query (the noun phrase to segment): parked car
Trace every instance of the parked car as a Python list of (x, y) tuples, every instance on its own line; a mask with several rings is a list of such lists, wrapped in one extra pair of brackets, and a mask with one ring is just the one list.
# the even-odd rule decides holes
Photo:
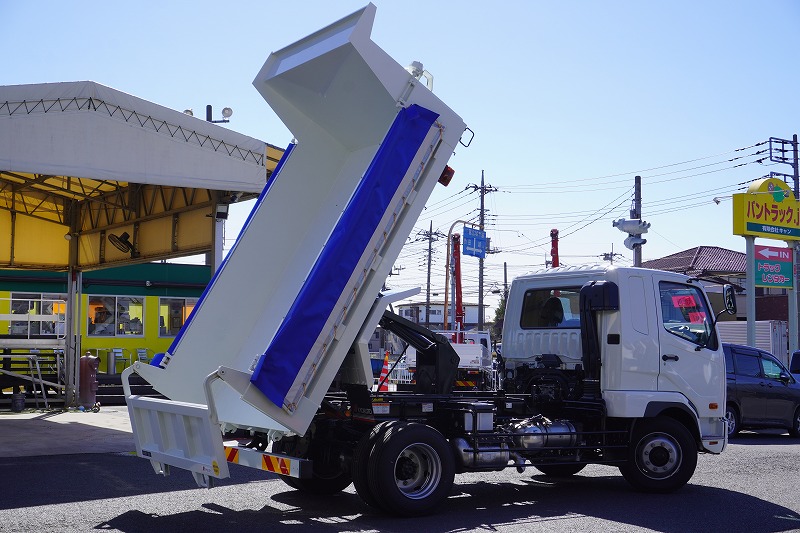
[(745, 428), (779, 428), (788, 429), (792, 437), (800, 438), (800, 383), (775, 356), (765, 351), (747, 346), (723, 343), (727, 372), (727, 392), (726, 415), (729, 425), (728, 436), (733, 436)]

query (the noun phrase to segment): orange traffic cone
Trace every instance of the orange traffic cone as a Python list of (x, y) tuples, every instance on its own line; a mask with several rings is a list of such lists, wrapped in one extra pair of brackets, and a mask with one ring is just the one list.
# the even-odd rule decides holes
[(378, 392), (389, 392), (388, 381), (388, 371), (389, 353), (388, 349), (385, 354), (383, 365), (379, 379), (379, 383)]

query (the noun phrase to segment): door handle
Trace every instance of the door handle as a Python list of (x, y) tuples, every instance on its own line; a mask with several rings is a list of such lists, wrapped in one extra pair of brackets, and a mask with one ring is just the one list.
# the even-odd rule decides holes
[(677, 361), (679, 360), (679, 357), (676, 355), (662, 355), (662, 361), (666, 361), (670, 360)]

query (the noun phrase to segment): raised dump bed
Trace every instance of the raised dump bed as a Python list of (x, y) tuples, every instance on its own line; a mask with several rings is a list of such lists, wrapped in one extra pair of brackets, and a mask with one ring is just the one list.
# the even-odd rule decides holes
[[(194, 432), (218, 431), (220, 426), (304, 434), (336, 374), (342, 368), (351, 383), (372, 384), (372, 375), (366, 341), (389, 301), (406, 297), (408, 293), (378, 297), (383, 283), (438, 180), (446, 182), (453, 173), (446, 165), (466, 127), (462, 120), (419, 81), (419, 69), (412, 74), (369, 39), (376, 8), (371, 5), (289, 46), (271, 54), (253, 83), (298, 140), (285, 154), (257, 202), (235, 244), (167, 353), (149, 365), (137, 363), (123, 373), (123, 381), (134, 371), (172, 401), (141, 401), (133, 396), (128, 402), (136, 435), (148, 435), (148, 443), (136, 443), (140, 453), (152, 457), (157, 469), (168, 461), (167, 442), (159, 444), (150, 424), (162, 424), (182, 412), (186, 419), (175, 424)], [(214, 457), (193, 471), (214, 475)], [(195, 429), (198, 418), (208, 424), (205, 429)], [(161, 410), (171, 413), (165, 418), (152, 414)], [(184, 467), (183, 450), (174, 453)]]

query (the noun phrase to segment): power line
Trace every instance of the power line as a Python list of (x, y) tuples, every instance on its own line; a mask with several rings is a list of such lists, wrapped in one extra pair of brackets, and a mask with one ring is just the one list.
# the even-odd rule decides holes
[[(685, 161), (643, 169), (600, 176), (591, 178), (574, 179), (568, 180), (572, 182), (579, 181), (592, 181), (615, 177), (621, 177), (633, 175), (641, 175), (650, 171), (673, 167), (721, 156), (737, 152), (764, 145), (768, 143), (768, 141), (762, 141), (752, 145), (707, 156), (691, 159)], [(512, 188), (516, 186), (498, 186), (501, 188)], [(526, 186), (518, 186), (522, 187)]]

